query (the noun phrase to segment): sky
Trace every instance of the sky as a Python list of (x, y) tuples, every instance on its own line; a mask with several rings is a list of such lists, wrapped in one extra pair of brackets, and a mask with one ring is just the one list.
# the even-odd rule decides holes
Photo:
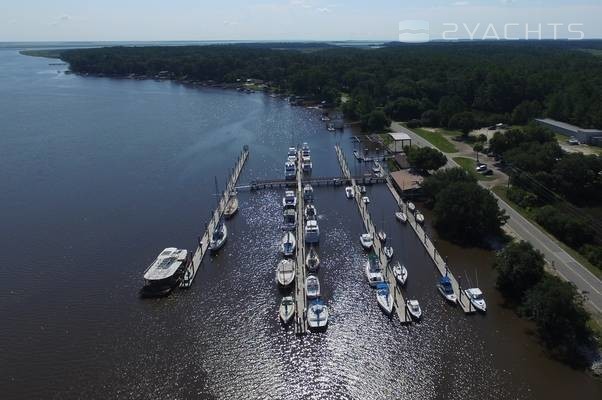
[(428, 39), (483, 39), (594, 38), (602, 38), (602, 0), (422, 0), (218, 0), (105, 0), (101, 1), (51, 0), (0, 0), (0, 41), (132, 41), (175, 40), (355, 40), (391, 41), (400, 39), (400, 28), (421, 29)]

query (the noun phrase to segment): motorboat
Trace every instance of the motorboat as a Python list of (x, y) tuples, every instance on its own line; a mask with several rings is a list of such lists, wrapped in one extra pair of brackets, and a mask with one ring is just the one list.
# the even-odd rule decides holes
[(482, 291), (478, 288), (470, 288), (463, 291), (469, 299), (472, 305), (478, 310), (482, 312), (486, 312), (486, 303)]
[(302, 145), (302, 156), (309, 157), (311, 152), (310, 153), (310, 148), (307, 142), (304, 142)]
[(367, 205), (368, 204), (370, 203), (370, 200), (368, 196), (363, 196), (362, 198), (362, 202)]
[(402, 286), (406, 283), (408, 276), (408, 272), (405, 266), (403, 265), (398, 261), (392, 268), (393, 274), (398, 284)]
[(320, 283), (318, 277), (315, 275), (309, 275), (306, 279), (306, 283), (305, 288), (306, 296), (308, 299), (317, 298), (320, 296)]
[(405, 224), (407, 221), (407, 216), (404, 212), (400, 211), (401, 212), (396, 212), (395, 215), (396, 219), (401, 222)]
[(380, 164), (377, 160), (374, 160), (373, 163), (372, 171), (376, 174), (380, 173), (382, 170), (382, 168)]
[(302, 163), (301, 161), (302, 170), (306, 173), (308, 173), (312, 171), (313, 164), (312, 164), (310, 156), (302, 156)]
[(389, 288), (389, 284), (385, 282), (376, 284), (376, 294), (377, 302), (385, 314), (390, 315), (392, 313), (394, 306), (393, 296)]
[(139, 292), (142, 297), (160, 297), (168, 295), (173, 289), (179, 285), (183, 278), (185, 272), (191, 262), (189, 255), (187, 250), (170, 247), (163, 250), (144, 272), (144, 285)]
[(294, 314), (294, 301), (292, 296), (284, 296), (280, 302), (279, 311), (279, 316), (281, 321), (285, 324), (289, 323), (291, 321)]
[(232, 193), (228, 201), (224, 210), (224, 217), (227, 219), (232, 218), (233, 215), (237, 212), (239, 207), (239, 203), (237, 197), (235, 193)]
[(318, 270), (320, 263), (320, 259), (317, 252), (314, 248), (315, 247), (311, 246), (305, 261), (307, 270), (311, 272), (314, 272)]
[(354, 198), (354, 191), (352, 186), (347, 186), (345, 189), (345, 194), (347, 199), (350, 199)]
[(294, 156), (288, 156), (287, 159), (288, 162), (295, 163), (296, 165), (297, 157), (293, 155)]
[(323, 115), (321, 118), (321, 121), (327, 122), (325, 121), (330, 121), (330, 119), (327, 115)]
[(329, 312), (328, 308), (325, 304), (321, 299), (315, 299), (309, 302), (307, 309), (306, 316), (309, 329), (314, 330), (325, 330), (328, 324)]
[(306, 184), (303, 189), (303, 197), (305, 201), (312, 201), (313, 199), (313, 195), (314, 191), (313, 187), (309, 184)]
[(457, 303), (457, 297), (454, 292), (453, 287), (451, 281), (447, 275), (442, 277), (441, 277), (439, 281), (436, 286), (438, 290), (445, 299), (449, 302), (455, 304)]
[(297, 197), (294, 191), (290, 190), (285, 191), (285, 195), (282, 200), (282, 204), (284, 209), (291, 208), (291, 209), (295, 209), (297, 204)]
[(319, 243), (320, 235), (319, 227), (317, 222), (314, 218), (313, 220), (308, 220), (306, 223), (305, 230), (304, 239), (306, 243)]
[(295, 162), (288, 160), (285, 164), (285, 168), (284, 173), (285, 171), (285, 179), (288, 180), (295, 180), (296, 178), (296, 169)]
[(304, 214), (306, 220), (312, 220), (317, 218), (317, 212), (315, 207), (313, 204), (309, 204), (305, 206)]
[(294, 147), (289, 147), (288, 150), (287, 155), (288, 157), (292, 157), (294, 156), (296, 160), (297, 153), (297, 149)]
[(384, 253), (388, 260), (392, 260), (391, 259), (393, 256), (394, 251), (393, 247), (389, 246), (385, 246), (383, 250)]
[(365, 271), (366, 277), (370, 286), (375, 287), (379, 282), (384, 282), (384, 278), (380, 266), (379, 261), (375, 253), (371, 253), (368, 259), (365, 264)]
[(361, 194), (365, 194), (367, 191), (367, 190), (366, 186), (361, 185), (359, 189)]
[(422, 313), (418, 300), (415, 300), (411, 299), (413, 300), (407, 300), (406, 302), (406, 306), (409, 313), (412, 317), (413, 319), (418, 320), (422, 317)]
[(297, 215), (296, 210), (291, 208), (288, 208), (283, 211), (283, 222), (282, 229), (285, 230), (293, 230), (296, 228), (297, 224)]
[(418, 211), (417, 211), (415, 215), (416, 222), (420, 224), (423, 224), (425, 220), (424, 215)]
[(370, 250), (373, 246), (373, 237), (372, 235), (368, 233), (365, 233), (360, 236), (360, 240), (362, 247), (366, 250)]
[(277, 267), (276, 274), (276, 280), (279, 285), (283, 287), (286, 287), (293, 283), (295, 276), (295, 261), (291, 259), (284, 259), (279, 262)]
[(227, 228), (223, 220), (220, 220), (217, 225), (213, 232), (209, 242), (209, 248), (211, 252), (217, 252), (224, 244), (227, 238)]
[(286, 256), (291, 256), (294, 254), (296, 246), (296, 242), (294, 234), (292, 232), (288, 231), (289, 232), (286, 232), (282, 239), (281, 246), (282, 253)]
[(379, 230), (379, 233), (378, 231), (377, 235), (379, 239), (382, 243), (386, 242), (387, 236), (386, 232), (383, 231), (385, 230)]
[(416, 207), (414, 203), (410, 202), (407, 203), (407, 208), (410, 212), (414, 213), (416, 209)]

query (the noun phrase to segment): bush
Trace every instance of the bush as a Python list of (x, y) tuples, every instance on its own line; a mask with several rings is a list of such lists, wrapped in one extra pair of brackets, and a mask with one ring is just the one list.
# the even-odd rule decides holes
[(513, 185), (507, 192), (507, 196), (509, 200), (523, 208), (531, 208), (540, 205), (540, 201), (537, 195), (527, 191)]
[(447, 164), (447, 158), (438, 150), (428, 147), (409, 147), (406, 151), (410, 165), (420, 170), (436, 170)]
[(595, 236), (594, 232), (588, 224), (571, 216), (567, 216), (552, 206), (548, 205), (541, 208), (536, 211), (534, 217), (535, 221), (559, 239), (571, 247), (578, 248), (585, 244), (592, 243)]
[(418, 128), (422, 126), (422, 121), (418, 119), (412, 119), (406, 123), (406, 126), (411, 129), (416, 128)]
[(592, 264), (601, 269), (602, 269), (602, 246), (596, 245), (586, 244), (580, 249), (580, 253), (584, 255)]
[(544, 259), (542, 254), (533, 248), (531, 244), (522, 241), (520, 242), (513, 242), (508, 245), (501, 251), (497, 253), (494, 263), (494, 267), (498, 273), (496, 282), (496, 286), (505, 297), (512, 302), (517, 304), (521, 302), (526, 292), (539, 282), (544, 277)]

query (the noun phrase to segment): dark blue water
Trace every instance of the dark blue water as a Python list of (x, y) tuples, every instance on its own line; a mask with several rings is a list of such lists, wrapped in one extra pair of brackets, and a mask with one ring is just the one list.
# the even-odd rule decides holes
[(206, 258), (191, 289), (160, 300), (138, 299), (144, 269), (165, 246), (192, 248), (213, 208), (214, 176), (222, 186), (242, 146), (248, 143), (251, 154), (240, 181), (241, 185), (253, 179), (281, 177), (286, 151), (291, 143), (310, 142), (315, 176), (331, 176), (340, 174), (333, 147), (339, 141), (351, 157), (350, 133), (328, 134), (317, 111), (292, 107), (284, 101), (260, 94), (246, 95), (231, 91), (189, 88), (177, 83), (86, 78), (61, 73), (45, 59), (21, 56), (13, 49), (0, 50), (0, 240), (0, 394), (7, 399), (135, 398), (304, 399), (509, 399), (562, 398), (579, 392), (579, 399), (601, 398), (601, 383), (548, 359), (528, 331), (533, 328), (500, 306), (490, 266), (492, 254), (479, 250), (462, 250), (441, 241), (439, 246), (459, 275), (477, 277), (488, 298), (488, 315), (467, 317), (447, 306), (435, 291), (436, 272), (412, 231), (393, 221), (394, 201), (385, 187), (370, 187), (371, 207), (377, 225), (385, 216), (385, 226), (398, 257), (407, 265), (410, 274), (406, 294), (420, 300), (425, 316), (422, 323), (404, 327), (382, 315), (361, 271), (365, 257), (358, 242), (362, 227), (355, 203), (345, 199), (342, 188), (315, 188), (322, 239), (320, 245), (322, 290), (332, 315), (327, 333), (298, 337), (278, 323), (277, 309), (281, 294), (273, 281), (279, 256), (281, 191), (240, 192), (240, 213), (228, 224), (230, 236), (224, 249), (214, 258)]

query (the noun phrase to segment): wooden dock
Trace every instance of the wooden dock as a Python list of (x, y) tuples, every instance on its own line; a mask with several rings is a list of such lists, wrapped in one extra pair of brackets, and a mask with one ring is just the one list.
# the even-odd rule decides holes
[(407, 224), (411, 226), (423, 245), (427, 253), (430, 257), (441, 276), (447, 275), (451, 282), (454, 292), (457, 296), (459, 305), (465, 313), (472, 313), (476, 311), (463, 291), (458, 281), (451, 272), (445, 261), (438, 252), (434, 245), (420, 224), (416, 220), (413, 213), (408, 212), (407, 205), (393, 186), (391, 179), (387, 176), (387, 185), (401, 210), (406, 213), (408, 220)]
[[(408, 323), (412, 322), (411, 317), (407, 311), (406, 304), (402, 291), (394, 277), (388, 260), (384, 253), (380, 240), (378, 239), (377, 232), (371, 219), (367, 206), (362, 200), (363, 195), (361, 193), (359, 187), (356, 182), (351, 176), (345, 157), (338, 145), (335, 148), (335, 150), (344, 176), (349, 177), (355, 194), (354, 198), (359, 209), (366, 232), (372, 234), (374, 239), (373, 244), (374, 250), (378, 257), (384, 277), (392, 291), (395, 305), (395, 310), (401, 323)], [(374, 300), (376, 306), (376, 297)]]
[(295, 289), (295, 334), (302, 335), (307, 333), (306, 305), (305, 282), (306, 277), (305, 264), (304, 217), (303, 179), (303, 173), (301, 165), (301, 151), (297, 151), (297, 158), (296, 190), (297, 200), (297, 218), (296, 241), (296, 266)]
[(245, 145), (236, 162), (235, 166), (230, 175), (226, 188), (222, 194), (217, 208), (213, 212), (210, 221), (206, 224), (204, 233), (198, 240), (198, 246), (192, 258), (192, 262), (189, 268), (185, 271), (183, 280), (180, 285), (181, 288), (190, 288), (205, 254), (208, 250), (210, 238), (221, 217), (233, 191), (235, 190), (236, 184), (244, 166), (249, 154), (248, 146)]
[[(251, 191), (265, 189), (273, 189), (288, 188), (292, 190), (297, 186), (297, 180), (272, 179), (270, 180), (255, 180), (246, 185), (241, 185), (236, 187), (237, 190), (242, 190), (247, 189)], [(332, 186), (351, 185), (351, 178), (339, 176), (337, 177), (326, 177), (302, 178), (302, 185), (309, 184), (316, 187), (323, 186)], [(357, 177), (353, 177), (358, 184), (365, 185), (381, 184), (386, 183), (386, 178), (373, 176), (361, 176)]]

